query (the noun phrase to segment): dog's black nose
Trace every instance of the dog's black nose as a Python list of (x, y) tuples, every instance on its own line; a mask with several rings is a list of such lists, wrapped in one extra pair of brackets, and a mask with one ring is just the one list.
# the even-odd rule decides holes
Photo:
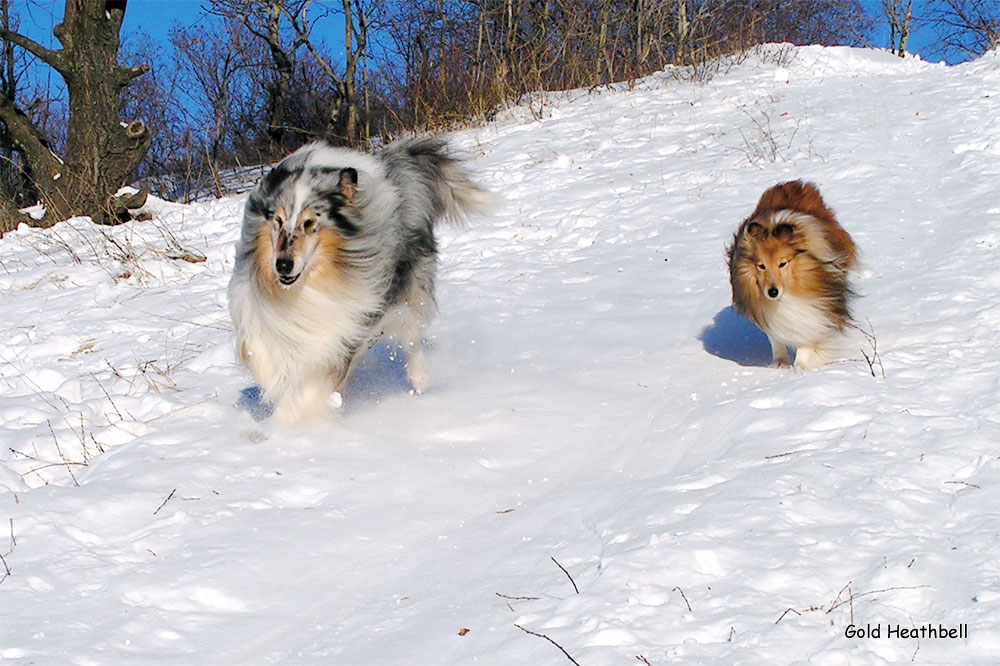
[(279, 275), (288, 275), (292, 270), (294, 264), (293, 260), (285, 258), (278, 258), (275, 263), (275, 269)]
[(767, 293), (770, 298), (777, 298), (779, 294), (779, 290), (776, 286), (772, 286), (768, 289)]

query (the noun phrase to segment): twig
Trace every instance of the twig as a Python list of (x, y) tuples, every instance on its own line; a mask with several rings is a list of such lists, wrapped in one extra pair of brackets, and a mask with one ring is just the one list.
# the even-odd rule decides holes
[(540, 597), (518, 596), (512, 596), (506, 595), (496, 592), (496, 596), (504, 599), (513, 600), (538, 600)]
[(184, 249), (178, 246), (178, 247), (172, 250), (168, 250), (165, 255), (168, 259), (175, 260), (182, 260), (191, 263), (201, 263), (206, 261), (206, 256), (200, 253)]
[(16, 456), (20, 456), (25, 459), (29, 460), (40, 461), (40, 458), (18, 450), (8, 446), (8, 450)]
[(963, 481), (945, 481), (944, 484), (959, 484), (978, 489), (981, 489), (981, 486)]
[(792, 612), (801, 617), (801, 613), (793, 608), (787, 608), (775, 622), (776, 625), (783, 619), (788, 612)]
[(538, 600), (538, 597), (518, 596), (511, 596), (502, 594), (498, 592), (495, 592), (496, 596), (505, 600), (505, 603), (511, 612), (515, 612), (513, 607), (510, 602), (510, 600)]
[(861, 353), (865, 360), (868, 365), (870, 372), (873, 378), (877, 377), (874, 371), (874, 361), (873, 363), (874, 353), (871, 359), (866, 352), (861, 348)]
[(828, 614), (835, 609), (842, 605), (849, 603), (853, 604), (853, 599), (889, 591), (906, 590), (913, 590), (931, 587), (925, 584), (924, 585), (891, 587), (877, 590), (873, 590), (855, 595), (851, 594), (849, 600), (841, 601), (832, 606), (825, 612)]
[[(76, 487), (81, 487), (72, 470), (70, 466), (70, 461), (67, 460), (59, 444), (49, 419), (46, 419), (46, 422), (54, 441), (56, 449), (65, 466), (66, 469), (73, 481)], [(80, 464), (79, 462), (74, 464)], [(85, 465), (87, 463), (81, 463)]]
[(798, 451), (791, 451), (778, 454), (770, 455), (765, 456), (764, 459), (767, 460), (779, 458), (793, 455), (805, 452), (806, 451), (800, 450)]
[(648, 660), (642, 655), (636, 655), (636, 657), (635, 658), (648, 666), (652, 666)]
[(684, 600), (689, 612), (694, 612), (683, 590), (679, 587), (675, 587), (672, 591), (678, 591)]
[(878, 378), (873, 367), (877, 363), (880, 369), (881, 378), (885, 379), (885, 371), (877, 347), (878, 342), (872, 325), (870, 319), (866, 318), (870, 331), (864, 329), (854, 323), (850, 323), (849, 326), (859, 331), (865, 338), (872, 348), (872, 354), (870, 358), (863, 348), (860, 351), (869, 367), (870, 372), (873, 378)]
[(25, 472), (23, 476), (34, 473), (42, 481), (48, 486), (48, 480), (41, 475), (37, 473), (38, 471), (54, 467), (58, 467), (67, 468), (72, 465), (86, 467), (88, 463), (76, 462), (59, 462), (57, 463), (53, 462), (35, 467)]
[(10, 553), (17, 544), (16, 539), (14, 535), (13, 522), (13, 518), (9, 518), (10, 532), (10, 549)]
[(564, 573), (569, 579), (574, 588), (575, 592), (579, 595), (579, 590), (575, 582), (572, 577), (569, 573), (555, 558), (550, 556), (550, 558)]
[(158, 514), (159, 512), (165, 505), (170, 499), (172, 499), (177, 490), (175, 487), (166, 498), (153, 513), (154, 516)]
[[(838, 602), (841, 602), (841, 596), (845, 590), (849, 590), (852, 581), (850, 581), (843, 586), (836, 597), (831, 603), (831, 610), (839, 605)], [(829, 613), (829, 610), (826, 612)]]
[(119, 418), (119, 420), (124, 420), (124, 419), (120, 411), (108, 392), (103, 386), (103, 385), (94, 373), (90, 373), (92, 377), (101, 389), (112, 406)]
[(13, 574), (12, 573), (3, 555), (0, 555), (0, 560), (3, 564), (5, 571), (3, 578), (0, 578), (0, 584), (8, 577)]
[(563, 652), (563, 653), (569, 660), (571, 662), (577, 666), (580, 666), (578, 662), (560, 645), (548, 636), (531, 631), (515, 623), (514, 626), (528, 634), (547, 640)]

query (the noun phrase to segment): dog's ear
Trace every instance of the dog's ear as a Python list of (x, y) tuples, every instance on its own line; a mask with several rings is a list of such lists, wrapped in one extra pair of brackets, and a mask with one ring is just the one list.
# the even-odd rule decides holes
[(765, 227), (757, 222), (749, 222), (744, 229), (744, 234), (758, 240), (762, 239), (766, 233)]
[(341, 193), (347, 201), (351, 201), (357, 189), (358, 181), (358, 172), (353, 168), (348, 167), (340, 170), (339, 181), (339, 188)]
[(774, 226), (774, 228), (770, 231), (772, 236), (777, 239), (785, 239), (790, 240), (794, 235), (794, 226), (787, 223), (782, 223)]

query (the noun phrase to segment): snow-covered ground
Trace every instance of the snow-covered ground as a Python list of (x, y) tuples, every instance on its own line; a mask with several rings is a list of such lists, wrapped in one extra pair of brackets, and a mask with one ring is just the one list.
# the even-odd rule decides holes
[[(427, 341), (435, 379), (426, 395), (409, 395), (395, 350), (381, 345), (367, 354), (335, 423), (294, 430), (255, 420), (245, 407), (250, 379), (235, 363), (225, 296), (243, 197), (185, 206), (161, 202), (155, 220), (108, 230), (73, 220), (48, 231), (21, 229), (0, 240), (0, 661), (18, 664), (335, 664), (342, 665), (685, 664), (1000, 664), (1000, 55), (951, 68), (867, 50), (807, 47), (734, 65), (703, 84), (664, 73), (625, 87), (548, 96), (481, 128), (452, 136), (482, 180), (506, 198), (495, 217), (441, 232), (440, 312)], [(731, 310), (723, 247), (765, 187), (800, 176), (815, 181), (864, 254), (856, 312), (875, 337), (846, 362), (808, 375), (770, 369), (768, 341)], [(967, 626), (967, 638), (890, 638), (889, 627)], [(846, 638), (851, 625), (881, 627), (881, 638)]]

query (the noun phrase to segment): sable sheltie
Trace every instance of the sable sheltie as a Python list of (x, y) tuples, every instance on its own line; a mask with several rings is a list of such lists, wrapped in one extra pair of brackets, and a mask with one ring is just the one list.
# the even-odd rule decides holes
[(853, 296), (847, 276), (857, 265), (856, 248), (849, 234), (841, 227), (813, 184), (801, 181), (792, 181), (779, 184), (765, 191), (752, 215), (742, 222), (727, 250), (733, 301), (736, 309), (767, 334), (772, 347), (774, 366), (789, 364), (788, 345), (796, 349), (794, 366), (802, 370), (819, 367), (835, 359), (845, 329), (852, 323), (848, 302)]
[(236, 331), (238, 353), (262, 389), (263, 400), (273, 403), (275, 418), (287, 423), (322, 415), (330, 405), (339, 406), (339, 392), (357, 355), (383, 334), (396, 338), (404, 347), (406, 376), (416, 393), (425, 390), (429, 379), (419, 339), (435, 311), (434, 285), (437, 250), (433, 225), (443, 219), (459, 220), (489, 207), (493, 195), (476, 185), (440, 139), (418, 138), (393, 143), (377, 154), (369, 155), (320, 143), (308, 144), (281, 161), (254, 187), (247, 201), (229, 291), (230, 312)]

